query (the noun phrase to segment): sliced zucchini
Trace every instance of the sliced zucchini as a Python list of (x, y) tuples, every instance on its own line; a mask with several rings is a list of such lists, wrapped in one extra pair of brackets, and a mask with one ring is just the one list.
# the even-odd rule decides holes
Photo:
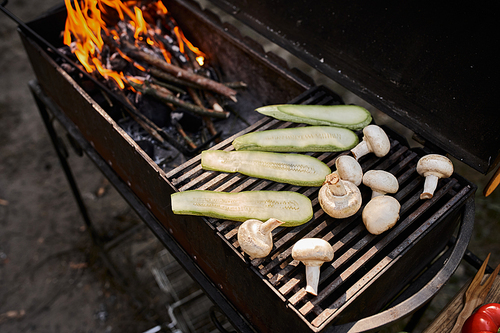
[(280, 152), (336, 152), (349, 150), (357, 145), (359, 141), (358, 137), (351, 129), (327, 126), (308, 126), (304, 127), (279, 129), (248, 133), (237, 138), (231, 143), (236, 150), (250, 150)]
[(286, 222), (280, 226), (290, 227), (303, 224), (309, 221), (313, 215), (312, 203), (308, 197), (300, 193), (288, 191), (245, 191), (237, 193), (233, 193), (198, 190), (191, 190), (171, 194), (172, 211), (176, 214), (194, 215), (211, 217), (243, 222), (249, 219), (257, 219), (263, 221), (273, 218)]
[(354, 130), (358, 130), (363, 128), (371, 122), (372, 117), (369, 111), (362, 107), (354, 105), (303, 105), (284, 104), (280, 105), (274, 105), (261, 107), (255, 110), (258, 112), (280, 120), (319, 126), (333, 126), (347, 128)]
[(299, 154), (287, 154), (267, 152), (251, 151), (235, 151), (207, 150), (202, 152), (201, 157), (201, 164), (203, 169), (232, 173), (239, 172), (244, 175), (271, 180), (278, 182), (302, 186), (322, 186), (326, 176), (331, 173), (330, 168), (323, 162), (311, 156)]

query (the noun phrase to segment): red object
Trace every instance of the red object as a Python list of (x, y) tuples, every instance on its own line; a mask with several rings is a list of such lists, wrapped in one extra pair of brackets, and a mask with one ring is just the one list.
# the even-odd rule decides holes
[(462, 329), (462, 333), (495, 333), (499, 332), (500, 324), (500, 304), (495, 303), (491, 303), (482, 306), (473, 314), (468, 318), (464, 324)]

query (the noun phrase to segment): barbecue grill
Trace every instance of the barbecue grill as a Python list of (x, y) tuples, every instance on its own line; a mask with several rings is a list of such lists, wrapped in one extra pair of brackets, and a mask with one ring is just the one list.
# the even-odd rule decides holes
[[(363, 170), (378, 169), (389, 171), (397, 177), (401, 189), (394, 195), (402, 205), (400, 220), (394, 228), (377, 237), (365, 230), (359, 214), (336, 222), (322, 211), (317, 200), (318, 188), (298, 187), (244, 176), (202, 170), (198, 154), (176, 167), (160, 167), (120, 126), (98, 101), (101, 91), (86, 91), (77, 77), (70, 76), (60, 65), (64, 61), (35, 35), (33, 30), (52, 46), (61, 47), (60, 33), (64, 28), (65, 8), (56, 8), (19, 30), (38, 80), (32, 87), (35, 94), (70, 131), (91, 156), (135, 206), (158, 237), (177, 257), (241, 331), (275, 331), (350, 332), (375, 330), (411, 314), (428, 302), (451, 276), (460, 262), (469, 241), (474, 220), (474, 195), (476, 186), (456, 173), (440, 182), (434, 198), (425, 201), (418, 199), (424, 182), (415, 170), (419, 157), (431, 152), (449, 153), (484, 174), (494, 168), (499, 155), (498, 117), (493, 114), (492, 99), (478, 97), (494, 95), (488, 77), (481, 77), (485, 59), (482, 52), (457, 52), (463, 43), (480, 46), (483, 41), (471, 30), (461, 34), (459, 45), (451, 25), (442, 30), (435, 19), (444, 9), (418, 4), (420, 8), (434, 8), (433, 14), (411, 7), (375, 8), (362, 4), (302, 4), (278, 1), (247, 3), (213, 1), (219, 6), (414, 131), (425, 144), (422, 148), (410, 148), (405, 139), (389, 128), (385, 128), (391, 140), (391, 151), (384, 157), (365, 156), (359, 160)], [(248, 88), (238, 94), (238, 102), (230, 105), (247, 122), (228, 120), (220, 126), (226, 130), (220, 143), (212, 144), (210, 149), (232, 150), (231, 142), (235, 137), (254, 131), (299, 126), (257, 115), (253, 110), (259, 106), (282, 103), (328, 105), (345, 103), (338, 95), (326, 87), (318, 86), (300, 71), (288, 68), (280, 58), (264, 51), (256, 42), (240, 34), (234, 27), (220, 22), (217, 16), (190, 1), (163, 1), (181, 28), (208, 56), (228, 81), (243, 80)], [(171, 193), (192, 189), (201, 189), (230, 192), (266, 190), (287, 190), (299, 192), (312, 199), (314, 218), (300, 227), (276, 229), (273, 234), (275, 245), (269, 257), (253, 260), (242, 252), (236, 240), (238, 223), (210, 218), (174, 215), (169, 205)], [(322, 266), (319, 294), (315, 298), (304, 291), (305, 277), (303, 266), (291, 259), (291, 248), (296, 241), (307, 236), (326, 239), (335, 249), (335, 260)], [(342, 153), (310, 153), (331, 167)], [(469, 64), (459, 81), (455, 66)], [(362, 187), (363, 205), (367, 203), (372, 192)], [(470, 121), (468, 107), (481, 115)], [(376, 30), (369, 36), (365, 35), (366, 27)], [(455, 9), (447, 9), (453, 23)], [(481, 28), (490, 23), (486, 15)], [(417, 62), (425, 62), (424, 73)], [(406, 52), (415, 47), (412, 58)], [(368, 40), (375, 35), (382, 40)], [(455, 116), (445, 119), (452, 111)]]

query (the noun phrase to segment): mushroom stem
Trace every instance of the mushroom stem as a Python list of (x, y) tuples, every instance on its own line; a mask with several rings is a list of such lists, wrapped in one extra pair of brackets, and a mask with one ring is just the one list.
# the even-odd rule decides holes
[(421, 193), (420, 198), (421, 199), (431, 199), (433, 196), (434, 191), (436, 190), (439, 178), (438, 176), (434, 175), (428, 175), (425, 177), (423, 193)]
[(340, 180), (338, 173), (334, 172), (326, 176), (325, 180), (325, 184), (328, 184), (328, 187), (331, 192), (334, 196), (343, 196), (347, 194), (347, 192), (344, 185), (343, 184)]
[(353, 182), (341, 180), (338, 174), (334, 172), (333, 174), (327, 175), (324, 184), (320, 189), (318, 195), (318, 200), (325, 213), (334, 218), (345, 218), (353, 215), (360, 209), (362, 202), (362, 197), (359, 189)]
[(306, 265), (306, 289), (305, 287), (306, 292), (310, 293), (316, 296), (317, 296), (320, 276), (320, 266), (316, 266)]
[(270, 233), (276, 228), (284, 222), (274, 218), (270, 218), (265, 222), (261, 224), (260, 228), (260, 232), (265, 235)]
[(356, 160), (356, 161), (361, 157), (371, 152), (371, 149), (368, 144), (367, 141), (363, 141), (358, 144), (358, 145), (351, 149), (351, 152)]

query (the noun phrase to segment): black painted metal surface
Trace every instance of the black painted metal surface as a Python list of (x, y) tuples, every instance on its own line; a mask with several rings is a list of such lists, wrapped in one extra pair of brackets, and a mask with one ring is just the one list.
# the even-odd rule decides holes
[(497, 85), (494, 71), (493, 44), (496, 39), (496, 27), (491, 3), (482, 2), (471, 4), (467, 2), (453, 3), (430, 1), (346, 1), (262, 0), (251, 1), (235, 0), (210, 0), (215, 4), (225, 10), (263, 35), (294, 54), (437, 146), (481, 172), (486, 173), (493, 168), (500, 151), (500, 119), (494, 106)]
[[(329, 218), (320, 210), (314, 197), (316, 189), (293, 189), (307, 192), (315, 201), (316, 211), (313, 223), (303, 227), (280, 231), (276, 256), (267, 261), (251, 260), (234, 244), (235, 228), (234, 224), (197, 217), (173, 215), (168, 202), (170, 194), (190, 186), (216, 186), (226, 175), (218, 175), (218, 180), (192, 181), (191, 176), (200, 171), (197, 159), (191, 160), (175, 171), (165, 174), (67, 74), (37, 45), (24, 36), (24, 41), (38, 78), (44, 80), (42, 86), (75, 124), (83, 136), (102, 158), (103, 164), (110, 167), (143, 205), (139, 207), (155, 218), (148, 221), (160, 237), (172, 238), (187, 255), (182, 259), (199, 268), (209, 281), (229, 302), (244, 319), (260, 330), (289, 331), (294, 328), (315, 331), (349, 331), (379, 327), (410, 313), (427, 301), (451, 275), (456, 265), (439, 274), (439, 283), (404, 301), (399, 305), (380, 314), (360, 313), (352, 309), (365, 309), (356, 302), (368, 300), (375, 312), (386, 299), (375, 302), (368, 298), (380, 288), (379, 281), (394, 287), (386, 276), (406, 270), (396, 269), (416, 262), (426, 264), (421, 255), (427, 255), (429, 260), (435, 255), (423, 251), (430, 243), (439, 242), (432, 250), (438, 250), (447, 243), (448, 236), (457, 222), (454, 218), (467, 199), (472, 197), (475, 187), (457, 176), (441, 182), (440, 195), (431, 201), (422, 202), (417, 199), (419, 186), (423, 180), (415, 173), (415, 165), (418, 155), (400, 142), (393, 140), (393, 152), (383, 160), (367, 156), (362, 162), (365, 169), (382, 168), (395, 173), (405, 189), (398, 194), (398, 199), (404, 201), (404, 214), (399, 225), (385, 236), (375, 237), (370, 235), (361, 227), (359, 215), (339, 225), (328, 222)], [(291, 263), (288, 249), (295, 235), (325, 237), (340, 249), (339, 258), (329, 267), (325, 266), (323, 282), (325, 293), (315, 300), (303, 293), (303, 268)], [(250, 187), (254, 189), (270, 187), (276, 190), (282, 189), (283, 185), (237, 176), (228, 176), (229, 182), (222, 182), (222, 188), (238, 191)], [(330, 104), (334, 99), (319, 89), (304, 93), (292, 102)], [(223, 56), (241, 52), (242, 56), (253, 60), (246, 67), (266, 60), (250, 51), (235, 49), (230, 52), (221, 51), (213, 53)], [(245, 131), (258, 130), (264, 124), (271, 126), (291, 126), (263, 118)], [(285, 85), (279, 87), (299, 90), (296, 82), (282, 74)], [(331, 167), (334, 163), (335, 154), (319, 154)], [(473, 217), (466, 210), (465, 229), (469, 230), (473, 223)], [(450, 262), (459, 262), (465, 249), (462, 245)], [(461, 244), (468, 243), (469, 233), (458, 238)], [(215, 148), (229, 147), (230, 138)], [(198, 30), (204, 32), (218, 30), (209, 26)], [(270, 79), (280, 73), (269, 68)], [(226, 38), (226, 46), (240, 43)], [(179, 11), (185, 12), (181, 4), (177, 4)], [(196, 17), (186, 11), (185, 16)], [(212, 36), (211, 40), (223, 37)]]

